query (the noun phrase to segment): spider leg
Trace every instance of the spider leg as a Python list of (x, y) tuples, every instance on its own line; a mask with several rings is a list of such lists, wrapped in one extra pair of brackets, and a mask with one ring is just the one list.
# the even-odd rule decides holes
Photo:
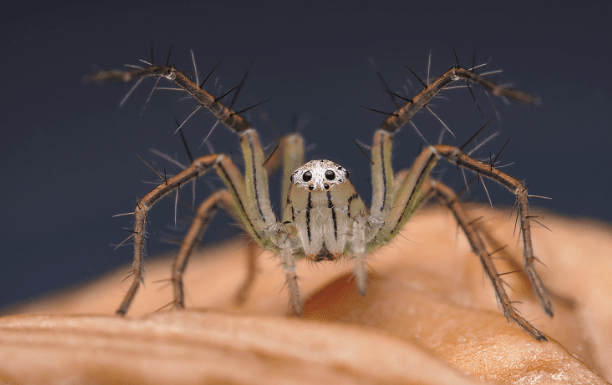
[[(268, 190), (268, 180), (264, 165), (265, 159), (257, 133), (240, 114), (223, 105), (220, 101), (225, 95), (216, 98), (199, 85), (173, 66), (158, 66), (152, 65), (146, 68), (140, 68), (123, 71), (109, 71), (97, 73), (88, 78), (93, 82), (120, 81), (126, 82), (147, 77), (165, 78), (186, 92), (202, 106), (211, 112), (224, 125), (239, 136), (245, 165), (244, 177), (229, 158), (222, 155), (212, 155), (199, 159), (175, 177), (163, 183), (144, 197), (139, 203), (135, 215), (134, 237), (135, 241), (134, 271), (134, 279), (116, 314), (125, 315), (144, 276), (143, 263), (143, 248), (145, 236), (145, 225), (146, 213), (154, 203), (169, 192), (180, 187), (181, 185), (202, 175), (214, 165), (218, 174), (225, 183), (234, 201), (234, 214), (258, 243), (278, 253), (278, 231), (279, 224), (271, 208)], [(206, 160), (204, 166), (202, 159)]]
[[(388, 187), (385, 192), (388, 196), (384, 209), (387, 213), (383, 218), (383, 222), (374, 236), (368, 237), (368, 250), (371, 251), (387, 243), (396, 236), (403, 226), (421, 206), (425, 200), (425, 195), (423, 194), (422, 187), (430, 172), (438, 161), (439, 157), (433, 146), (428, 146), (417, 158), (410, 170), (401, 171), (396, 174), (394, 182), (398, 182)], [(373, 174), (372, 180), (380, 180), (381, 178)], [(375, 183), (374, 193), (374, 197), (378, 196)], [(387, 145), (389, 154), (391, 150), (391, 142)], [(375, 140), (382, 131), (383, 130), (379, 130), (375, 136)], [(384, 178), (391, 178), (394, 174), (389, 174)], [(375, 209), (373, 205), (371, 212)]]
[(389, 115), (387, 119), (382, 123), (379, 129), (389, 132), (396, 132), (413, 118), (414, 115), (424, 107), (440, 92), (456, 81), (461, 80), (479, 85), (486, 92), (495, 96), (512, 100), (527, 104), (538, 104), (538, 99), (528, 94), (518, 91), (506, 88), (493, 82), (470, 70), (458, 67), (453, 67), (442, 75), (423, 87), (425, 88), (407, 102), (405, 105)]
[(242, 202), (246, 203), (246, 209), (253, 221), (254, 228), (259, 235), (257, 239), (260, 244), (267, 248), (273, 247), (278, 244), (276, 238), (268, 239), (275, 236), (274, 231), (277, 226), (277, 219), (271, 207), (268, 186), (268, 179), (266, 170), (264, 164), (266, 159), (256, 131), (251, 128), (243, 132), (239, 132), (239, 136), (245, 165), (244, 185), (246, 189), (246, 200)]
[(243, 304), (247, 300), (248, 294), (253, 286), (255, 281), (256, 276), (258, 271), (257, 260), (258, 255), (260, 250), (256, 243), (250, 240), (246, 245), (247, 253), (247, 257), (246, 261), (247, 267), (247, 276), (241, 287), (239, 288), (234, 297), (235, 304), (239, 306)]
[(282, 219), (283, 217), (283, 232), (279, 245), (281, 249), (281, 262), (285, 275), (286, 284), (289, 292), (290, 303), (296, 315), (301, 316), (303, 308), (303, 300), (302, 300), (295, 270), (295, 256), (294, 249), (300, 249), (302, 245), (296, 235), (297, 231), (294, 226), (295, 215), (289, 194), (291, 183), (291, 174), (303, 163), (305, 150), (304, 139), (298, 134), (294, 133), (286, 136), (280, 141), (283, 148), (283, 165), (281, 205), (283, 208)]
[(291, 183), (290, 177), (293, 172), (304, 163), (305, 149), (305, 143), (301, 135), (294, 133), (284, 137), (282, 141), (284, 148), (283, 155), (284, 153), (281, 197), (281, 207), (286, 207), (285, 201), (288, 197)]
[[(288, 198), (288, 192), (291, 184), (290, 177), (294, 170), (303, 163), (304, 153), (304, 139), (298, 134), (293, 133), (282, 137), (277, 148), (265, 161), (261, 163), (262, 167), (255, 167), (250, 179), (248, 173), (249, 165), (247, 160), (247, 180), (259, 180), (263, 174), (264, 168), (268, 171), (273, 171), (280, 166), (282, 160), (283, 167), (281, 205), (288, 207), (285, 203)], [(289, 249), (283, 254), (278, 233), (271, 232), (277, 228), (281, 234), (285, 231), (277, 222), (272, 226), (268, 225), (265, 229), (270, 229), (270, 234), (275, 245), (279, 246), (281, 253), (281, 263), (285, 272), (287, 286), (289, 290), (291, 304), (296, 314), (300, 315), (303, 307), (302, 301), (300, 297), (299, 288), (295, 271), (295, 263), (292, 251), (294, 247), (290, 231), (280, 237), (287, 238), (285, 242), (289, 242)], [(235, 297), (236, 303), (241, 304), (246, 298), (247, 294), (255, 279), (256, 271), (257, 246), (253, 243), (249, 243), (248, 257), (247, 261), (248, 273), (247, 278)], [(252, 193), (256, 198), (259, 193), (255, 188)], [(267, 198), (267, 178), (266, 176), (265, 193)], [(249, 158), (247, 153), (244, 158)], [(251, 151), (248, 147), (245, 151)], [(270, 206), (269, 199), (267, 205)]]
[(358, 291), (360, 295), (364, 296), (366, 293), (367, 287), (366, 244), (366, 228), (367, 222), (363, 216), (359, 215), (354, 220), (353, 225), (351, 242), (354, 261), (354, 274)]
[(269, 156), (265, 162), (265, 167), (268, 172), (273, 172), (282, 166), (281, 197), (281, 207), (285, 207), (291, 184), (290, 176), (293, 172), (304, 163), (305, 145), (303, 137), (299, 134), (293, 133), (282, 137), (275, 151)]
[(148, 67), (132, 69), (125, 71), (116, 70), (99, 72), (91, 75), (88, 78), (90, 82), (99, 83), (113, 81), (128, 82), (135, 80), (139, 80), (149, 77), (153, 77), (164, 78), (170, 81), (188, 93), (201, 105), (213, 113), (218, 120), (234, 132), (239, 133), (251, 128), (250, 124), (239, 114), (231, 110), (218, 101), (220, 100), (214, 97), (199, 85), (191, 80), (183, 73), (174, 67), (169, 65), (160, 66), (152, 65)]
[[(506, 88), (488, 80), (470, 70), (464, 69), (457, 66), (450, 69), (440, 76), (427, 84), (421, 82), (424, 88), (403, 106), (390, 113), (375, 133), (372, 146), (372, 173), (373, 195), (368, 222), (366, 251), (370, 252), (389, 242), (401, 229), (406, 222), (425, 201), (432, 190), (423, 190), (424, 186), (432, 169), (441, 157), (461, 167), (466, 168), (500, 183), (516, 195), (519, 211), (524, 248), (524, 260), (525, 270), (546, 313), (552, 317), (552, 305), (547, 292), (535, 270), (529, 218), (528, 197), (526, 189), (520, 181), (494, 167), (472, 159), (456, 147), (441, 145), (429, 146), (423, 150), (408, 172), (403, 171), (393, 176), (391, 159), (393, 136), (407, 123), (439, 93), (459, 79), (476, 84), (489, 94), (527, 104), (536, 104), (538, 99), (528, 94)], [(501, 281), (489, 259), (481, 257), (488, 274), (493, 281), (498, 296), (507, 316), (512, 318), (537, 339), (545, 338), (515, 312), (503, 291), (499, 291), (497, 287)], [(474, 238), (471, 234), (476, 232), (469, 229), (465, 233)], [(482, 251), (475, 248), (477, 254)]]
[(547, 341), (546, 337), (525, 319), (517, 313), (505, 290), (501, 277), (497, 270), (489, 252), (487, 250), (478, 230), (465, 209), (459, 201), (459, 197), (447, 186), (440, 182), (428, 179), (423, 188), (425, 195), (431, 196), (437, 198), (440, 202), (448, 207), (455, 217), (458, 223), (463, 230), (470, 244), (473, 251), (480, 259), (485, 272), (491, 281), (495, 290), (497, 298), (503, 309), (506, 318), (514, 320), (517, 324), (538, 341)]
[[(253, 227), (258, 236), (256, 239), (265, 247), (274, 247), (274, 240), (268, 241), (267, 233), (276, 227), (276, 218), (271, 208), (268, 190), (268, 184), (266, 171), (264, 167), (265, 159), (258, 135), (246, 119), (241, 116), (239, 112), (234, 111), (224, 105), (219, 101), (226, 95), (215, 97), (175, 67), (168, 65), (160, 66), (152, 65), (145, 68), (140, 68), (123, 71), (107, 71), (94, 74), (89, 77), (90, 81), (94, 82), (121, 81), (126, 82), (147, 77), (155, 77), (167, 79), (186, 92), (202, 106), (211, 112), (224, 125), (239, 136), (245, 164), (245, 170), (244, 183), (247, 199), (242, 201), (245, 205), (242, 212), (247, 213)], [(222, 174), (222, 178), (228, 184), (227, 179)], [(233, 194), (231, 186), (229, 190)]]
[[(245, 131), (243, 140), (245, 160), (251, 171), (246, 173), (253, 179), (259, 178), (259, 182), (250, 183), (248, 189), (245, 179), (230, 158), (221, 154), (210, 155), (197, 159), (182, 172), (162, 183), (140, 200), (135, 211), (133, 281), (116, 313), (121, 316), (126, 313), (132, 302), (144, 277), (143, 257), (144, 253), (146, 216), (148, 211), (159, 199), (188, 182), (204, 174), (213, 167), (224, 182), (234, 203), (231, 212), (242, 224), (247, 232), (260, 244), (273, 248), (276, 244), (276, 239), (267, 232), (265, 217), (260, 216), (262, 212), (272, 213), (272, 218), (268, 217), (267, 221), (273, 220), (276, 225), (276, 220), (270, 208), (265, 210), (265, 201), (269, 208), (269, 196), (261, 197), (253, 202), (249, 196), (249, 190), (253, 196), (262, 191), (267, 194), (267, 178), (262, 163), (256, 162), (264, 157), (255, 132), (253, 129)], [(175, 299), (180, 305), (182, 288), (175, 285)], [(265, 182), (265, 188), (261, 187)]]
[(190, 166), (175, 176), (162, 183), (138, 201), (134, 214), (135, 220), (133, 235), (134, 235), (134, 259), (132, 271), (133, 277), (133, 281), (116, 313), (123, 316), (127, 311), (138, 290), (140, 284), (144, 278), (144, 269), (143, 262), (146, 233), (146, 220), (148, 210), (161, 198), (182, 185), (204, 174), (217, 164), (222, 156), (218, 155), (208, 155), (195, 160)]
[(439, 155), (452, 163), (495, 181), (516, 195), (521, 230), (523, 238), (523, 259), (525, 272), (529, 278), (541, 305), (548, 316), (553, 317), (552, 303), (545, 287), (535, 269), (534, 262), (538, 259), (534, 256), (531, 232), (527, 187), (525, 187), (521, 181), (490, 165), (471, 158), (456, 147), (448, 145), (436, 145), (433, 146)]
[[(233, 201), (231, 192), (227, 190), (220, 190), (215, 193), (205, 200), (198, 209), (194, 220), (183, 242), (172, 269), (172, 280), (174, 295), (173, 306), (180, 309), (184, 308), (183, 274), (187, 264), (188, 259), (197, 243), (201, 238), (218, 207), (223, 208), (239, 220), (243, 217), (249, 217), (243, 211), (237, 208), (235, 202), (241, 205), (244, 199), (239, 192), (235, 193), (237, 199)], [(256, 274), (257, 245), (252, 242), (247, 245), (248, 250), (247, 267), (247, 278), (235, 296), (236, 302), (240, 304), (244, 302), (250, 288), (254, 282)], [(303, 153), (303, 139), (298, 135), (290, 135), (280, 139), (285, 159), (290, 158), (285, 161), (285, 169), (294, 165), (292, 159), (299, 157), (298, 162), (302, 162), (299, 149)], [(242, 179), (238, 171), (234, 169), (228, 164), (222, 177), (228, 172), (234, 176), (233, 181), (225, 176), (226, 183), (243, 190), (240, 180)], [(270, 169), (275, 168), (275, 160), (269, 159), (273, 162), (267, 162), (265, 166)], [(256, 228), (246, 225), (247, 229), (252, 228), (252, 233), (257, 234)], [(246, 222), (253, 223), (251, 218)], [(252, 155), (247, 153), (248, 158)]]
[(368, 243), (373, 238), (378, 235), (385, 225), (391, 212), (391, 207), (393, 207), (394, 187), (394, 178), (391, 159), (392, 155), (393, 137), (393, 133), (378, 129), (375, 133), (371, 150), (373, 196), (369, 214), (370, 214), (368, 221), (369, 227), (367, 237)]
[(210, 222), (216, 213), (217, 209), (220, 207), (231, 213), (234, 211), (234, 206), (230, 192), (227, 190), (219, 190), (207, 198), (198, 208), (196, 215), (188, 232), (181, 245), (181, 248), (173, 264), (172, 269), (171, 280), (173, 288), (173, 308), (182, 309), (185, 307), (184, 300), (184, 294), (183, 275), (190, 256), (195, 246), (202, 237)]
[(285, 275), (287, 287), (289, 291), (290, 301), (292, 307), (297, 316), (301, 316), (303, 308), (303, 301), (301, 298), (299, 287), (297, 280), (297, 275), (295, 271), (295, 257), (292, 248), (290, 239), (288, 234), (283, 234), (280, 239), (279, 245), (280, 247), (281, 262)]
[[(394, 182), (394, 178), (391, 159), (392, 151), (393, 135), (412, 119), (422, 108), (428, 108), (427, 104), (444, 89), (459, 80), (476, 84), (489, 94), (527, 104), (536, 104), (538, 99), (526, 93), (506, 88), (486, 79), (472, 70), (466, 69), (457, 66), (451, 68), (439, 77), (426, 84), (422, 82), (424, 88), (410, 99), (405, 99), (407, 103), (389, 114), (374, 134), (373, 142), (371, 151), (373, 195), (367, 232), (368, 252), (388, 242), (420, 205), (422, 201), (419, 197), (420, 187), (435, 164), (438, 158), (433, 147), (428, 147), (415, 162), (409, 175), (398, 185)], [(403, 206), (401, 210), (397, 209), (398, 205)]]
[[(475, 172), (499, 183), (517, 196), (520, 222), (524, 246), (523, 254), (526, 274), (529, 278), (541, 304), (547, 314), (552, 317), (552, 304), (545, 288), (535, 269), (531, 233), (527, 191), (521, 182), (489, 164), (482, 163), (466, 155), (457, 147), (445, 145), (433, 145), (424, 149), (408, 172), (401, 171), (394, 177), (398, 185), (393, 186), (393, 204), (383, 226), (368, 244), (368, 249), (374, 249), (389, 242), (401, 229), (407, 221), (433, 193), (452, 210), (467, 236), (475, 253), (480, 257), (486, 272), (492, 282), (499, 300), (507, 317), (512, 319), (536, 339), (542, 341), (546, 338), (515, 311), (507, 295), (491, 258), (468, 216), (460, 207), (455, 194), (440, 183), (428, 182), (430, 172), (440, 157), (452, 163)], [(373, 174), (373, 180), (378, 178)]]

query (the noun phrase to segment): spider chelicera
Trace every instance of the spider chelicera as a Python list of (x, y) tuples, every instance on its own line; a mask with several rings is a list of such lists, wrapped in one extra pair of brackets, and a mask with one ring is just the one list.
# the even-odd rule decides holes
[(439, 92), (458, 81), (477, 85), (490, 95), (529, 104), (535, 103), (535, 97), (496, 84), (475, 73), (474, 69), (464, 69), (457, 65), (432, 81), (422, 82), (424, 88), (410, 99), (404, 98), (405, 104), (389, 114), (374, 134), (370, 157), (373, 191), (372, 203), (368, 209), (350, 182), (348, 170), (329, 160), (313, 160), (304, 164), (304, 141), (298, 133), (286, 136), (280, 141), (279, 152), (284, 159), (284, 175), (290, 175), (282, 181), (282, 195), (286, 200), (280, 221), (272, 210), (268, 190), (268, 179), (265, 167), (266, 158), (256, 130), (237, 112), (221, 103), (222, 96), (215, 98), (199, 84), (174, 67), (167, 64), (163, 66), (152, 65), (121, 71), (107, 71), (91, 75), (90, 80), (95, 82), (143, 80), (146, 76), (169, 80), (196, 100), (201, 108), (207, 108), (222, 123), (239, 137), (245, 165), (243, 174), (229, 157), (223, 154), (213, 154), (194, 159), (190, 165), (173, 177), (167, 178), (137, 202), (133, 232), (134, 248), (133, 281), (116, 314), (122, 315), (127, 312), (144, 277), (143, 260), (147, 211), (162, 197), (211, 170), (216, 171), (226, 187), (214, 193), (201, 204), (172, 268), (173, 304), (174, 308), (184, 308), (183, 274), (189, 257), (218, 208), (228, 211), (258, 244), (280, 256), (293, 310), (300, 316), (303, 306), (295, 269), (295, 260), (304, 257), (317, 261), (351, 257), (354, 261), (354, 273), (357, 290), (364, 296), (367, 286), (366, 256), (391, 241), (426, 200), (436, 198), (452, 211), (491, 281), (506, 317), (513, 320), (537, 340), (546, 341), (545, 337), (515, 310), (506, 292), (501, 279), (479, 233), (453, 191), (442, 183), (430, 177), (430, 172), (440, 158), (495, 181), (516, 195), (519, 221), (523, 242), (524, 269), (545, 312), (552, 317), (552, 305), (547, 292), (534, 267), (535, 258), (533, 254), (527, 189), (521, 181), (496, 168), (494, 161), (488, 164), (472, 158), (457, 147), (441, 144), (426, 146), (410, 169), (395, 173), (391, 167), (393, 136), (423, 107), (431, 112), (427, 105)]

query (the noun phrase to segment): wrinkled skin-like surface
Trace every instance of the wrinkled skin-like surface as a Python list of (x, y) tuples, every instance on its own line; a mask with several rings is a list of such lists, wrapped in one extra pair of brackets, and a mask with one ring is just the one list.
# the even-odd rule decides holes
[[(366, 297), (359, 296), (351, 279), (351, 260), (334, 263), (298, 263), (298, 275), (306, 301), (302, 319), (291, 316), (278, 259), (264, 252), (258, 259), (260, 273), (245, 305), (236, 308), (233, 299), (246, 274), (245, 248), (243, 239), (206, 250), (191, 259), (186, 275), (187, 311), (154, 311), (172, 300), (168, 282), (153, 283), (168, 278), (171, 259), (159, 259), (147, 264), (147, 287), (141, 290), (125, 320), (112, 315), (123, 294), (125, 285), (120, 283), (126, 269), (84, 287), (5, 312), (22, 315), (0, 317), (0, 383), (109, 383), (113, 381), (135, 383), (290, 383), (527, 384), (604, 384), (612, 378), (612, 227), (600, 223), (547, 216), (542, 220), (552, 231), (536, 227), (534, 234), (535, 253), (545, 265), (537, 268), (552, 295), (556, 317), (549, 319), (538, 305), (525, 278), (518, 273), (505, 276), (518, 309), (548, 337), (550, 342), (537, 342), (504, 317), (495, 300), (493, 289), (451, 215), (442, 209), (428, 209), (417, 214), (392, 244), (369, 257), (369, 289)], [(490, 251), (509, 244), (505, 250), (496, 254), (499, 272), (516, 270), (521, 265), (521, 253), (512, 234), (513, 222), (506, 213), (477, 205), (472, 215), (488, 233)]]

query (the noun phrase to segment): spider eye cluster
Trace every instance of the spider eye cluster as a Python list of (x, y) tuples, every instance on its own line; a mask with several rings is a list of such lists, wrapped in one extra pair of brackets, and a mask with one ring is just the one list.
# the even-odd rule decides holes
[(343, 183), (348, 180), (349, 174), (347, 170), (335, 163), (329, 160), (314, 160), (305, 164), (296, 170), (291, 176), (291, 182), (295, 185), (306, 188), (310, 191), (314, 191), (318, 190), (325, 191), (329, 191), (334, 185)]

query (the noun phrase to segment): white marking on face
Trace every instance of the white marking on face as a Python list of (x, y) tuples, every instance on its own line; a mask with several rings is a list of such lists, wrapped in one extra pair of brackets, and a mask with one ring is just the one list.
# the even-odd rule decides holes
[(334, 185), (343, 183), (347, 181), (349, 174), (347, 170), (334, 162), (329, 160), (314, 160), (308, 162), (297, 169), (291, 176), (291, 182), (295, 185), (301, 187), (306, 188), (310, 191), (329, 191)]

